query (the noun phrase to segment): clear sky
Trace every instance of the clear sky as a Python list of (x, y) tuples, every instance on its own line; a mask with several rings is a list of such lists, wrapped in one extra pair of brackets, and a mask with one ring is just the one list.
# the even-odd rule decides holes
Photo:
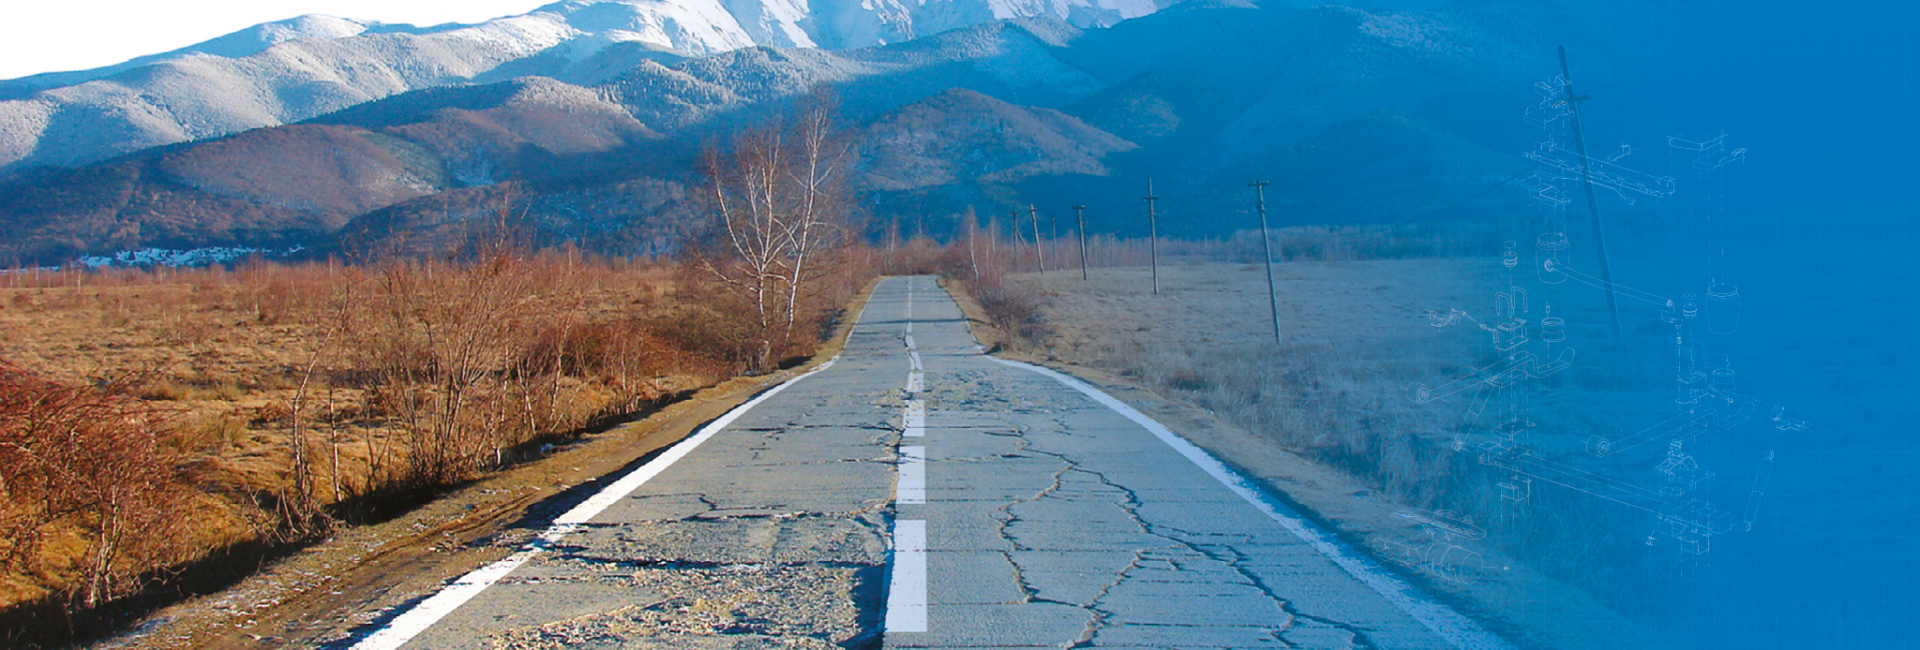
[(139, 56), (172, 50), (261, 23), (315, 13), (385, 22), (430, 25), (451, 22), (479, 22), (494, 17), (524, 13), (553, 0), (177, 0), (160, 3), (152, 0), (0, 0), (0, 80), (47, 72), (85, 69), (114, 64)]

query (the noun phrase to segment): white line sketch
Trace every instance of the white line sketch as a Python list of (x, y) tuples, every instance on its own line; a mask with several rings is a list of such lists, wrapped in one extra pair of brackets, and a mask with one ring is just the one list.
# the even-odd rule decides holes
[[(1528, 291), (1514, 275), (1520, 262), (1516, 242), (1506, 242), (1500, 259), (1508, 274), (1505, 290), (1495, 292), (1491, 316), (1481, 320), (1460, 309), (1427, 312), (1427, 323), (1436, 328), (1470, 324), (1485, 333), (1502, 359), (1438, 386), (1410, 383), (1406, 396), (1418, 404), (1471, 395), (1463, 414), (1462, 429), (1491, 438), (1472, 446), (1456, 437), (1454, 451), (1475, 454), (1481, 464), (1500, 470), (1497, 522), (1509, 522), (1524, 514), (1538, 480), (1650, 513), (1655, 521), (1646, 544), (1665, 539), (1684, 553), (1707, 554), (1713, 537), (1734, 531), (1733, 514), (1714, 506), (1704, 494), (1719, 476), (1701, 465), (1692, 451), (1709, 436), (1734, 434), (1764, 411), (1775, 432), (1803, 432), (1806, 422), (1786, 417), (1784, 408), (1736, 392), (1736, 374), (1723, 354), (1716, 366), (1707, 352), (1710, 336), (1730, 336), (1741, 324), (1739, 287), (1716, 276), (1709, 280), (1704, 300), (1690, 292), (1676, 299), (1611, 282), (1615, 294), (1656, 306), (1659, 318), (1673, 327), (1674, 415), (1625, 436), (1591, 436), (1584, 445), (1591, 459), (1652, 452), (1648, 457), (1624, 464), (1652, 470), (1636, 479), (1591, 470), (1540, 456), (1528, 443), (1527, 436), (1537, 425), (1528, 419), (1527, 400), (1537, 381), (1571, 367), (1576, 351), (1567, 345), (1567, 322), (1544, 304), (1536, 338), (1529, 336)], [(1571, 267), (1565, 255), (1572, 245), (1563, 226), (1568, 199), (1564, 183), (1580, 181), (1581, 157), (1558, 144), (1551, 133), (1569, 113), (1559, 77), (1536, 85), (1543, 100), (1526, 110), (1525, 119), (1549, 131), (1547, 139), (1522, 156), (1540, 165), (1528, 188), (1535, 203), (1548, 211), (1547, 229), (1534, 240), (1534, 279), (1547, 286), (1572, 281), (1599, 289), (1609, 284)], [(1434, 560), (1455, 552), (1460, 530), (1446, 526), (1472, 522), (1452, 513), (1423, 515), (1411, 510), (1400, 513), (1430, 528), (1421, 540), (1393, 544), (1385, 550), (1396, 562), (1457, 580), (1464, 574)], [(1625, 144), (1613, 155), (1586, 159), (1595, 185), (1608, 188), (1631, 205), (1635, 195), (1662, 199), (1676, 191), (1673, 177), (1645, 175), (1617, 163), (1634, 151)], [(1668, 146), (1685, 151), (1696, 169), (1710, 172), (1745, 159), (1746, 149), (1727, 150), (1725, 134), (1703, 140), (1670, 135)], [(1753, 530), (1776, 458), (1770, 448), (1754, 466), (1739, 523), (1740, 531)]]
[(1683, 136), (1668, 136), (1667, 141), (1672, 148), (1686, 151), (1697, 154), (1692, 160), (1692, 166), (1696, 169), (1706, 171), (1716, 170), (1734, 162), (1744, 162), (1748, 151), (1745, 147), (1729, 151), (1725, 150), (1727, 134), (1723, 132), (1717, 136), (1699, 141), (1691, 140)]
[[(1663, 198), (1675, 192), (1675, 179), (1667, 176), (1655, 177), (1615, 163), (1634, 150), (1624, 143), (1616, 155), (1606, 158), (1589, 157), (1589, 172), (1593, 185), (1611, 190), (1630, 206), (1636, 202), (1630, 193), (1656, 198)], [(1582, 180), (1578, 154), (1563, 147), (1552, 138), (1538, 143), (1535, 150), (1523, 153), (1524, 157), (1544, 167), (1533, 176), (1543, 181), (1576, 182)]]
[(1486, 569), (1481, 553), (1464, 546), (1464, 542), (1477, 541), (1486, 537), (1486, 531), (1476, 525), (1470, 516), (1448, 510), (1431, 511), (1410, 508), (1394, 513), (1395, 517), (1418, 524), (1421, 532), (1411, 539), (1377, 541), (1375, 547), (1383, 558), (1401, 566), (1454, 582), (1463, 582), (1477, 576)]

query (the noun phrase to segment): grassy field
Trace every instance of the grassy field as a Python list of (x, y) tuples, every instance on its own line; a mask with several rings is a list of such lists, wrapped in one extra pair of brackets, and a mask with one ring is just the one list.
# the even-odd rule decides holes
[[(1648, 518), (1572, 491), (1536, 488), (1525, 511), (1503, 510), (1498, 483), (1504, 479), (1475, 461), (1472, 447), (1491, 438), (1463, 418), (1473, 394), (1421, 404), (1408, 397), (1410, 384), (1437, 386), (1498, 360), (1487, 335), (1470, 324), (1436, 327), (1429, 314), (1447, 315), (1455, 308), (1484, 320), (1493, 310), (1494, 294), (1519, 281), (1493, 257), (1279, 263), (1275, 268), (1282, 342), (1275, 344), (1264, 269), (1256, 264), (1163, 264), (1159, 296), (1145, 267), (1096, 268), (1085, 282), (1078, 271), (1009, 276), (1008, 292), (1030, 296), (1044, 324), (1011, 346), (1036, 356), (1114, 376), (1205, 411), (1223, 430), (1197, 433), (1198, 442), (1287, 494), (1385, 562), (1400, 562), (1405, 574), (1538, 648), (1654, 647), (1653, 636), (1619, 612), (1635, 593), (1638, 566), (1632, 552), (1647, 533)], [(1568, 345), (1579, 348), (1576, 364), (1526, 390), (1527, 417), (1539, 425), (1528, 441), (1545, 457), (1570, 460), (1581, 454), (1584, 439), (1624, 421), (1656, 421), (1672, 411), (1655, 347), (1630, 334), (1622, 343), (1605, 336), (1606, 308), (1598, 293), (1555, 287), (1530, 298), (1529, 315), (1536, 324), (1548, 305), (1568, 322)], [(1485, 532), (1483, 539), (1439, 538), (1404, 515), (1443, 512)], [(1460, 547), (1443, 562), (1407, 560), (1436, 541)]]
[(809, 355), (856, 281), (807, 298), (801, 326), (771, 348), (758, 342), (722, 296), (709, 295), (673, 266), (546, 253), (460, 262), (413, 261), (363, 267), (308, 265), (0, 276), (0, 452), (0, 611), (46, 609), (83, 612), (168, 580), (199, 558), (241, 546), (303, 543), (344, 525), (376, 522), (403, 512), (444, 489), (544, 455), (577, 435), (635, 418), (744, 371), (764, 349), (780, 360)]

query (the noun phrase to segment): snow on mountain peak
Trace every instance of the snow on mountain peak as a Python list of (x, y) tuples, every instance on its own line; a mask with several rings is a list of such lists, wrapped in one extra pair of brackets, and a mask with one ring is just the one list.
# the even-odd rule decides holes
[(1054, 18), (1078, 27), (1102, 26), (1155, 12), (1179, 0), (562, 0), (523, 14), (476, 23), (423, 27), (314, 15), (262, 24), (182, 49), (93, 70), (44, 74), (0, 83), (0, 175), (21, 165), (74, 165), (155, 146), (297, 121), (409, 90), (538, 74), (566, 78), (605, 79), (641, 58), (630, 52), (599, 57), (617, 43), (639, 43), (647, 49), (688, 57), (704, 57), (749, 47), (847, 49), (895, 43), (1005, 18)]

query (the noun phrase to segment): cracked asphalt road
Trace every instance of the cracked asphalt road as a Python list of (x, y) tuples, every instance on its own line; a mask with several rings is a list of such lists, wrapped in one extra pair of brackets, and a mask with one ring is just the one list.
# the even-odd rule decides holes
[(931, 277), (885, 279), (874, 292), (839, 361), (757, 404), (682, 458), (411, 639), (404, 648), (503, 648), (1018, 647), (1395, 648), (1501, 647), (1473, 625), (1465, 637), (1408, 613), (1404, 583), (1367, 583), (1131, 418), (1056, 379), (982, 355), (959, 308)]

